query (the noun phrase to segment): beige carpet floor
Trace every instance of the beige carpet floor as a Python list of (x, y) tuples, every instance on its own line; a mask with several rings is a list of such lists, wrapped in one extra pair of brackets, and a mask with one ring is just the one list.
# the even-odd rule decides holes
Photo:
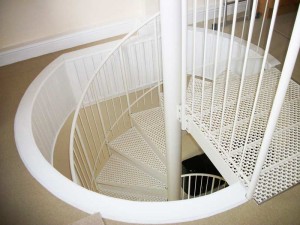
[[(71, 224), (89, 215), (76, 209), (59, 200), (42, 187), (37, 181), (33, 179), (26, 169), (19, 157), (14, 140), (13, 125), (15, 115), (17, 108), (22, 96), (29, 85), (42, 69), (58, 56), (67, 51), (62, 51), (2, 67), (0, 67), (0, 171), (0, 224), (11, 225), (19, 224), (26, 225), (47, 225)], [(250, 201), (243, 205), (231, 210), (209, 218), (188, 223), (201, 225), (205, 224), (236, 225), (259, 225), (263, 224), (268, 225), (295, 225), (300, 224), (300, 186), (298, 185), (259, 206), (254, 201)], [(299, 70), (300, 72), (300, 62), (298, 57), (296, 68), (293, 77), (296, 81), (300, 81)], [(292, 20), (287, 18), (280, 27), (291, 26)], [(117, 222), (105, 220), (105, 224), (121, 224)], [(276, 53), (278, 47), (274, 46), (271, 52)], [(279, 39), (284, 37), (277, 34)], [(290, 19), (294, 16), (290, 14)], [(68, 52), (76, 48), (67, 50)], [(79, 48), (86, 47), (81, 45)]]

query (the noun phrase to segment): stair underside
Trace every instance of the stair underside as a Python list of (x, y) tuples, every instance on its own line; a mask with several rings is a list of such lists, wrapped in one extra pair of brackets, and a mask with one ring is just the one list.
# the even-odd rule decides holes
[[(202, 93), (203, 83), (201, 79), (196, 79), (194, 85), (194, 91), (195, 102), (192, 106), (192, 82), (189, 83), (187, 94), (187, 114), (192, 114), (191, 109), (194, 108), (194, 116), (193, 121), (199, 127), (199, 131), (208, 138), (214, 147), (223, 157), (232, 171), (236, 173), (241, 169), (243, 176), (239, 176), (242, 182), (247, 186), (251, 178), (266, 126), (281, 72), (274, 68), (265, 72), (253, 123), (253, 127), (250, 131), (247, 145), (245, 142), (247, 133), (253, 104), (255, 97), (258, 75), (249, 76), (245, 80), (238, 117), (235, 118), (237, 97), (240, 83), (240, 78), (234, 75), (230, 74), (229, 90), (225, 103), (225, 110), (222, 111), (225, 93), (225, 75), (221, 75), (216, 81), (214, 92), (215, 96), (212, 108), (211, 105), (212, 101), (213, 83), (209, 81), (204, 82), (204, 97), (202, 101)], [(300, 86), (291, 80), (289, 87), (276, 129), (269, 151), (262, 175), (264, 179), (260, 179), (255, 196), (256, 201), (260, 203), (277, 194), (288, 188), (300, 181), (299, 169), (299, 165), (285, 169), (285, 164), (293, 163), (300, 152)], [(271, 186), (273, 188), (271, 193), (264, 193), (265, 190), (269, 190)], [(233, 137), (232, 134), (235, 119), (236, 119), (235, 131)], [(221, 128), (222, 114), (223, 114), (222, 130)], [(276, 175), (278, 179), (270, 179)], [(290, 176), (292, 181), (288, 182)], [(242, 155), (243, 148), (245, 153)]]

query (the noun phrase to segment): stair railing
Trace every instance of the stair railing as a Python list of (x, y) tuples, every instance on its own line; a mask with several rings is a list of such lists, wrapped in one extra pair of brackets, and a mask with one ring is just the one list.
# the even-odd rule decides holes
[(216, 175), (201, 173), (193, 173), (189, 174), (184, 174), (181, 176), (182, 180), (182, 188), (181, 199), (187, 199), (204, 196), (210, 194), (211, 194), (224, 188), (228, 186), (227, 182), (221, 177)]
[[(255, 190), (261, 174), (268, 152), (276, 126), (277, 122), (279, 118), (281, 109), (283, 105), (286, 94), (288, 89), (292, 74), (300, 48), (300, 13), (299, 6), (297, 15), (294, 27), (288, 49), (284, 65), (282, 71), (282, 75), (280, 79), (272, 107), (263, 139), (261, 145), (261, 149), (257, 158), (257, 162), (254, 169), (249, 188), (247, 195), (248, 199), (253, 197)], [(273, 12), (276, 16), (277, 9), (280, 1), (275, 1), (275, 12)]]
[[(97, 186), (95, 179), (97, 175), (111, 154), (108, 143), (113, 139), (127, 130), (132, 127), (131, 113), (158, 106), (160, 102), (161, 83), (162, 79), (161, 70), (161, 44), (159, 24), (159, 14), (156, 14), (123, 38), (121, 42), (117, 45), (95, 71), (84, 89), (74, 114), (71, 130), (70, 143), (70, 160), (71, 172), (73, 181), (90, 190), (97, 191)], [(85, 66), (82, 73), (88, 74)]]
[[(224, 0), (211, 1), (205, 0), (204, 5), (205, 10), (203, 14), (198, 14), (199, 4), (197, 0), (184, 0), (182, 15), (185, 26), (183, 24), (183, 47), (192, 46), (192, 51), (188, 57), (192, 58), (192, 62), (183, 69), (182, 78), (182, 83), (186, 84), (189, 79), (191, 85), (183, 85), (182, 92), (184, 97), (187, 90), (189, 90), (186, 98), (182, 100), (181, 120), (184, 121), (183, 128), (191, 131), (191, 124), (198, 129), (198, 133), (191, 135), (204, 137), (210, 141), (211, 148), (216, 149), (228, 166), (246, 186), (252, 186), (248, 198), (251, 198), (269, 147), (262, 146), (261, 157), (250, 160), (246, 147), (249, 143), (253, 142), (253, 136), (260, 141), (267, 139), (271, 141), (267, 125), (271, 120), (275, 125), (279, 117), (273, 117), (274, 110), (280, 111), (281, 104), (275, 109), (277, 98), (275, 98), (275, 90), (266, 90), (261, 88), (266, 76), (265, 70), (268, 66), (269, 54), (279, 2), (279, 0), (275, 0), (271, 18), (267, 19), (266, 13), (270, 13), (270, 10), (265, 10), (261, 23), (256, 22), (256, 12), (258, 0), (245, 1), (246, 8), (252, 4), (250, 20), (246, 20), (246, 9), (243, 22), (239, 23), (236, 16), (240, 13), (239, 1), (235, 0), (231, 6), (232, 16), (232, 23), (225, 26), (224, 5)], [(258, 127), (256, 119), (261, 113), (268, 113), (274, 119), (270, 120), (266, 119), (262, 125)], [(267, 92), (274, 95), (265, 101), (267, 105), (273, 105), (273, 109), (261, 106), (262, 102), (261, 96)], [(189, 22), (186, 18), (192, 8), (191, 24), (192, 28), (192, 39), (184, 38), (189, 35), (187, 27)], [(257, 79), (252, 78), (252, 84), (250, 88), (245, 82), (249, 75), (253, 74), (254, 68), (258, 68)], [(264, 52), (260, 52), (261, 56), (253, 60), (252, 50), (258, 52), (259, 46), (264, 46)], [(227, 65), (222, 73), (219, 72), (220, 66), (219, 62), (223, 61), (226, 54)], [(213, 76), (208, 76), (208, 63), (213, 60)], [(279, 82), (280, 92), (284, 98), (286, 92)], [(250, 110), (244, 112), (245, 104), (251, 104)], [(228, 37), (230, 33), (229, 45), (224, 42), (224, 36)], [(259, 34), (257, 38), (253, 37), (254, 30), (258, 30)], [(198, 32), (199, 28), (203, 30), (200, 42)], [(239, 48), (244, 50), (239, 52), (239, 61), (235, 57)], [(240, 127), (241, 123), (245, 123), (246, 128), (241, 131)], [(211, 49), (207, 49), (208, 43), (214, 41)], [(262, 43), (264, 32), (266, 32), (266, 41)], [(246, 92), (247, 102), (243, 102), (243, 96)], [(291, 72), (295, 66), (289, 63)], [(188, 64), (184, 57), (182, 65)], [(189, 70), (186, 68), (191, 68), (191, 74), (186, 75)], [(255, 177), (252, 177), (256, 164)], [(211, 33), (215, 38), (208, 38)], [(201, 71), (196, 67), (201, 64)], [(239, 82), (231, 83), (232, 79)], [(252, 43), (258, 45), (255, 49)], [(293, 36), (298, 35), (294, 30)], [(268, 8), (267, 1), (264, 8)], [(286, 76), (283, 70), (282, 76)], [(197, 50), (200, 46), (201, 52)]]

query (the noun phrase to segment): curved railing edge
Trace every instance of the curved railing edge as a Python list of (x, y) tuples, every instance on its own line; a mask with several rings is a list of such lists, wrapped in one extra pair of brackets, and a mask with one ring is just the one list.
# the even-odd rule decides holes
[[(108, 197), (88, 190), (76, 184), (65, 177), (54, 168), (43, 156), (37, 146), (33, 136), (31, 122), (33, 99), (38, 93), (37, 91), (47, 78), (45, 75), (50, 76), (46, 71), (41, 71), (45, 76), (40, 76), (30, 85), (22, 99), (15, 118), (14, 129), (14, 134), (20, 157), (31, 175), (45, 188), (57, 198), (65, 202), (71, 206), (90, 214), (100, 212), (104, 218), (131, 223), (140, 223), (157, 224), (181, 222), (191, 221), (208, 217), (227, 210), (242, 204), (248, 200), (244, 198), (244, 189), (239, 183), (235, 184), (217, 193), (202, 198), (194, 199), (188, 201), (158, 202), (133, 202), (125, 200)], [(220, 199), (225, 205), (220, 205), (216, 199)], [(230, 198), (230, 193), (236, 193)], [(214, 202), (217, 203), (214, 208)], [(199, 210), (195, 210), (196, 206)]]
[(76, 123), (82, 103), (87, 92), (88, 91), (91, 84), (94, 80), (99, 71), (105, 64), (109, 59), (122, 45), (124, 43), (135, 33), (141, 29), (143, 27), (149, 23), (154, 19), (160, 15), (160, 13), (158, 12), (141, 24), (135, 29), (126, 35), (111, 51), (106, 57), (103, 61), (95, 70), (92, 76), (88, 82), (84, 90), (83, 91), (79, 101), (78, 101), (76, 109), (74, 115), (71, 127), (70, 140), (69, 151), (70, 163), (70, 167), (72, 180), (76, 182), (77, 183), (75, 174), (74, 159), (73, 153), (74, 137), (76, 125)]
[[(165, 202), (135, 202), (108, 197), (88, 190), (76, 184), (65, 177), (49, 164), (40, 152), (35, 143), (32, 132), (28, 132), (28, 127), (32, 127), (30, 119), (24, 119), (24, 117), (31, 118), (31, 107), (27, 106), (33, 104), (32, 97), (36, 94), (35, 92), (41, 82), (35, 82), (30, 91), (25, 94), (19, 106), (14, 125), (16, 143), (20, 156), (23, 162), (31, 175), (44, 187), (51, 193), (59, 199), (76, 208), (90, 214), (100, 212), (104, 218), (130, 223), (161, 224), (166, 223), (185, 222), (208, 217), (227, 210), (242, 204), (246, 202), (245, 193), (243, 186), (237, 183), (211, 195), (206, 196), (202, 198), (181, 201)], [(220, 199), (226, 204), (220, 205), (216, 199)], [(216, 202), (216, 207), (210, 204)], [(194, 210), (196, 206), (200, 210)], [(236, 193), (229, 198), (230, 194)], [(26, 148), (26, 151), (19, 150)], [(206, 203), (210, 203), (208, 207)]]

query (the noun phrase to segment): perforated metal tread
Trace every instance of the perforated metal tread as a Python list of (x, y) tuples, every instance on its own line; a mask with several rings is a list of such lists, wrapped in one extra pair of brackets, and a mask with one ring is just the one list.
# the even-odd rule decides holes
[(133, 192), (130, 191), (123, 188), (109, 187), (110, 186), (99, 185), (99, 193), (104, 195), (112, 197), (117, 198), (134, 201), (139, 201), (156, 202), (167, 201), (167, 199), (163, 197), (150, 195), (138, 193), (137, 191)]
[[(299, 175), (300, 171), (299, 164), (293, 163), (296, 157), (300, 154), (300, 99), (293, 99), (295, 100), (285, 102), (279, 118), (273, 138), (269, 148), (266, 160), (263, 166), (263, 171), (256, 192), (254, 198), (259, 204), (278, 194), (300, 182)], [(250, 134), (249, 143), (246, 147), (242, 157), (241, 149), (231, 156), (237, 166), (238, 165), (245, 176), (241, 178), (244, 182), (249, 183), (252, 173), (253, 173), (257, 157), (261, 146), (262, 140), (268, 117), (268, 114), (265, 114), (263, 119), (261, 118), (256, 119), (254, 128)], [(239, 140), (242, 141), (245, 134), (238, 133), (240, 134)], [(294, 166), (286, 165), (286, 162), (291, 162)], [(238, 145), (243, 149), (243, 145)], [(238, 130), (238, 132), (243, 131), (244, 130)]]
[[(220, 127), (221, 129), (222, 109), (223, 101), (217, 106), (213, 108), (211, 120), (210, 121), (211, 109), (202, 112), (202, 117), (199, 112), (195, 114), (197, 120), (204, 126), (208, 136), (212, 137), (217, 142), (216, 145), (227, 151), (229, 150), (236, 110), (236, 103), (233, 104), (234, 101), (229, 100), (225, 105), (221, 136), (222, 137), (219, 141)], [(249, 143), (250, 143), (261, 138), (264, 132), (273, 99), (281, 72), (274, 68), (273, 68), (265, 73), (256, 111), (254, 122), (253, 121), (254, 126), (250, 133)], [(231, 151), (240, 148), (244, 143), (247, 131), (253, 103), (255, 91), (250, 86), (254, 86), (258, 75), (248, 76), (245, 82), (245, 87), (249, 86), (243, 92), (242, 98), (237, 119), (235, 130), (236, 135), (233, 136), (233, 143)], [(298, 109), (297, 105), (299, 102), (298, 98), (300, 98), (298, 88), (292, 80), (288, 90), (288, 94), (286, 97), (286, 101), (291, 103), (286, 103), (279, 120), (279, 125), (284, 127), (289, 126), (297, 122)], [(236, 78), (232, 85), (235, 86), (234, 82), (240, 82)], [(207, 101), (210, 102), (209, 98)]]
[[(202, 112), (202, 116), (209, 115), (211, 111), (211, 107), (213, 108), (213, 112), (217, 113), (222, 107), (224, 102), (225, 92), (225, 75), (219, 76), (216, 82), (215, 89), (213, 90), (211, 81), (206, 81), (204, 84), (203, 106), (201, 109), (202, 95), (202, 83), (203, 83), (201, 79), (195, 79), (195, 89), (194, 96), (195, 100), (193, 105), (195, 114)], [(265, 72), (262, 87), (268, 87), (268, 89), (261, 88), (260, 98), (266, 97), (271, 95), (271, 92), (275, 92), (278, 83), (278, 79), (281, 73), (277, 69), (273, 68)], [(229, 86), (226, 100), (225, 105), (227, 109), (232, 106), (235, 107), (238, 95), (241, 78), (238, 76), (230, 72), (229, 77)], [(245, 78), (244, 87), (242, 93), (242, 99), (250, 101), (254, 101), (254, 95), (255, 95), (258, 78), (258, 74), (254, 74)], [(192, 80), (190, 80), (189, 85), (187, 91), (187, 100), (188, 113), (192, 108), (192, 99), (193, 95)], [(214, 91), (214, 99), (211, 98)], [(213, 99), (213, 105), (211, 104)], [(227, 113), (230, 115), (233, 113)]]
[(128, 188), (135, 190), (143, 190), (148, 192), (154, 192), (159, 193), (166, 194), (166, 186), (160, 181), (153, 177), (131, 164), (126, 161), (122, 160), (122, 158), (115, 154), (112, 154), (99, 174), (96, 179), (96, 184), (105, 184), (113, 186)]
[[(300, 99), (295, 99), (284, 103), (280, 116), (277, 123), (276, 130), (277, 131), (290, 127), (299, 122), (300, 122)], [(250, 131), (248, 143), (249, 144), (257, 140), (259, 140), (263, 137), (267, 124), (270, 109), (262, 113), (256, 115), (253, 121), (252, 127)], [(245, 145), (245, 141), (246, 135), (248, 130), (249, 122), (248, 118), (245, 120), (243, 120), (238, 123), (235, 129), (235, 133), (236, 133), (233, 137), (233, 143), (231, 151), (238, 149)], [(231, 123), (231, 125), (222, 130), (222, 133), (220, 142), (220, 146), (224, 149), (229, 149), (230, 145), (231, 137), (233, 128)], [(213, 134), (214, 138), (218, 140), (219, 132)]]
[(164, 123), (164, 113), (162, 108), (161, 107), (158, 107), (132, 114), (132, 118), (137, 121), (139, 125), (143, 128), (146, 128), (148, 125), (153, 126), (153, 123)]
[(286, 161), (278, 166), (271, 169), (265, 172), (260, 176), (257, 187), (255, 192), (254, 197), (257, 203), (261, 203), (275, 196), (297, 184), (300, 182), (300, 154), (298, 154), (297, 157), (293, 158), (290, 160)]
[[(297, 123), (294, 125), (284, 129), (278, 130), (274, 134), (267, 156), (266, 160), (263, 166), (263, 173), (271, 169), (285, 160), (295, 156), (300, 153), (300, 139), (296, 137), (300, 137), (300, 123)], [(242, 172), (247, 176), (249, 181), (254, 170), (255, 165), (262, 141), (261, 139), (257, 141), (250, 144), (246, 147), (244, 157), (242, 161), (241, 168)], [(236, 164), (240, 163), (242, 155), (240, 151), (232, 156)], [(280, 174), (277, 175), (280, 176)]]
[[(198, 78), (194, 80), (190, 79), (186, 94), (186, 104), (189, 109), (187, 112), (188, 114), (194, 106), (194, 113), (197, 113), (209, 110), (211, 106), (212, 96), (213, 90), (215, 95), (213, 107), (219, 106), (223, 104), (225, 84), (225, 79), (226, 77), (224, 72), (216, 79), (216, 84), (214, 90), (212, 81), (205, 81), (203, 86), (203, 80)], [(229, 74), (230, 80), (230, 87), (227, 99), (228, 102), (236, 101), (238, 90), (240, 78), (236, 75), (230, 72)], [(201, 109), (202, 95), (202, 89), (204, 86), (204, 91), (203, 95), (204, 97), (203, 106)], [(193, 96), (195, 100), (193, 106), (192, 102)], [(193, 90), (195, 91), (193, 95)], [(193, 87), (194, 84), (194, 88)]]
[[(254, 75), (250, 76), (245, 79), (245, 89), (243, 89), (241, 103), (230, 153), (229, 150), (236, 107), (236, 98), (238, 91), (238, 85), (241, 79), (230, 80), (230, 88), (232, 88), (225, 104), (224, 119), (220, 141), (219, 139), (224, 91), (221, 90), (214, 100), (213, 109), (211, 111), (211, 99), (212, 85), (207, 85), (204, 94), (204, 107), (201, 114), (200, 106), (202, 90), (202, 81), (198, 80), (197, 94), (195, 91), (196, 102), (194, 106), (194, 121), (204, 133), (227, 163), (230, 168), (236, 173), (241, 169), (243, 176), (240, 177), (241, 181), (247, 186), (251, 178), (255, 165), (268, 119), (273, 100), (281, 73), (277, 68), (273, 68), (265, 72), (253, 123), (253, 128), (251, 128), (248, 143), (244, 148), (246, 134), (248, 129), (249, 121), (256, 91), (253, 87), (257, 87), (258, 75)], [(281, 112), (271, 144), (267, 158), (263, 167), (263, 173), (259, 185), (255, 194), (255, 200), (260, 203), (292, 186), (299, 182), (299, 162), (300, 140), (299, 123), (300, 125), (300, 86), (293, 81), (291, 81), (285, 98), (285, 102)], [(187, 103), (188, 110), (191, 110), (191, 104)], [(242, 156), (241, 152), (245, 147), (245, 154)], [(288, 162), (294, 165), (293, 167), (288, 166)], [(296, 156), (298, 160), (298, 166), (295, 162)], [(290, 179), (285, 178), (289, 172)], [(212, 119), (210, 122), (210, 114), (212, 111)], [(191, 98), (191, 93), (186, 97)], [(192, 101), (187, 98), (187, 102)], [(230, 154), (229, 158), (225, 155)], [(217, 84), (221, 88), (221, 84)]]
[(132, 114), (132, 117), (135, 123), (141, 130), (149, 139), (154, 145), (161, 155), (165, 158), (166, 156), (166, 144), (165, 139), (166, 141), (165, 132), (164, 113), (162, 107), (158, 107), (144, 111)]
[[(124, 133), (114, 140), (109, 144), (111, 148), (123, 156), (130, 160), (146, 172), (150, 174), (161, 180), (164, 181), (166, 180), (166, 174), (167, 172), (166, 167), (156, 154), (154, 152), (148, 144), (143, 138), (136, 128), (133, 127)], [(151, 173), (156, 173), (152, 174)]]

